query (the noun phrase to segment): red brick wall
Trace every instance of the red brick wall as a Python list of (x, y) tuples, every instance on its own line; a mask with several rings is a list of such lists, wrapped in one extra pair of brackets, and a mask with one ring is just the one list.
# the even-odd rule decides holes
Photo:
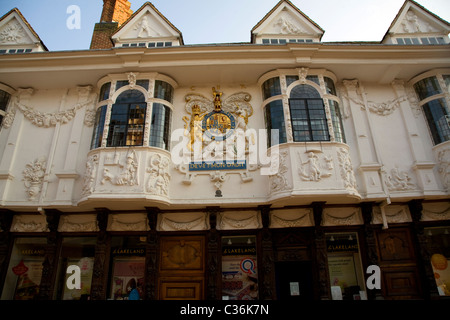
[(113, 47), (113, 43), (111, 37), (121, 24), (122, 24), (131, 16), (132, 12), (130, 8), (131, 4), (128, 0), (103, 0), (103, 8), (101, 16), (100, 23), (95, 24), (94, 30), (91, 42), (90, 49), (107, 49)]
[(118, 22), (119, 26), (125, 22), (131, 15), (134, 12), (129, 8), (131, 7), (131, 3), (127, 0), (116, 0), (115, 2), (114, 13), (111, 21)]
[(118, 26), (118, 22), (103, 22), (95, 24), (94, 30), (91, 42), (90, 49), (108, 49), (113, 47), (113, 43), (111, 39), (112, 34), (117, 30)]

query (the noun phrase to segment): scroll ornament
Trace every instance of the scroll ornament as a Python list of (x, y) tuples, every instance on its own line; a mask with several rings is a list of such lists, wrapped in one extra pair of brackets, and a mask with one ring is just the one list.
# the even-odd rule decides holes
[[(56, 126), (58, 123), (65, 124), (71, 121), (75, 116), (78, 110), (89, 105), (93, 103), (93, 100), (89, 100), (84, 102), (75, 104), (74, 106), (64, 111), (60, 111), (52, 113), (43, 113), (38, 111), (31, 107), (18, 102), (14, 102), (10, 108), (3, 121), (2, 126), (7, 129), (11, 126), (14, 120), (15, 114), (17, 109), (23, 113), (25, 118), (29, 120), (32, 124), (38, 127), (42, 127), (47, 128)], [(88, 126), (94, 126), (95, 112), (89, 109), (85, 118), (85, 124)]]

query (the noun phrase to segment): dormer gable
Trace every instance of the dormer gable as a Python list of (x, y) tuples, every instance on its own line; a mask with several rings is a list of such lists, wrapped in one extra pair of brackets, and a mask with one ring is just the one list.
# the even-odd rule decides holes
[(183, 40), (181, 32), (163, 15), (158, 11), (154, 5), (149, 2), (146, 2), (114, 33), (112, 37), (115, 47), (155, 47), (176, 46), (183, 45)]
[(320, 42), (320, 41), (325, 31), (288, 0), (281, 0), (264, 18), (255, 25), (251, 31), (251, 42), (257, 44), (279, 44), (290, 43), (313, 42)]
[(410, 0), (406, 0), (393, 21), (382, 41), (383, 44), (416, 45), (441, 44), (446, 44), (450, 42), (448, 35), (450, 31), (450, 24), (414, 1)]
[(14, 8), (0, 18), (0, 53), (23, 53), (44, 51), (48, 51), (48, 50), (37, 34), (18, 9)]

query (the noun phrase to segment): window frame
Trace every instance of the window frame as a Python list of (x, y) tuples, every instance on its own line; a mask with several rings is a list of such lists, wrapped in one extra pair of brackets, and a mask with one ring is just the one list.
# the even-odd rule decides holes
[[(326, 115), (325, 106), (322, 98), (289, 98), (289, 108), (292, 126), (293, 142), (309, 142), (326, 141), (330, 141), (330, 134), (328, 128), (328, 121)], [(294, 118), (293, 113), (293, 105), (290, 103), (293, 101), (304, 101), (305, 112), (306, 118)], [(314, 111), (319, 110), (310, 108), (310, 102), (314, 101), (320, 102), (323, 112), (323, 117), (319, 119), (320, 118), (312, 118)], [(295, 127), (296, 127), (295, 122), (297, 121), (306, 121), (307, 123), (308, 130), (296, 130)], [(317, 130), (313, 129), (313, 122), (316, 120), (324, 121), (324, 130)], [(296, 140), (296, 132), (307, 132), (310, 139), (308, 140)], [(315, 139), (315, 132), (323, 132), (328, 139)]]

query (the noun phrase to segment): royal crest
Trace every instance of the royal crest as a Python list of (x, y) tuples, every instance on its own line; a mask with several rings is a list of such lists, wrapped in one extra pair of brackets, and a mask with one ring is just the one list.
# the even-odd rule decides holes
[(228, 97), (222, 103), (222, 92), (217, 91), (214, 86), (212, 89), (214, 99), (210, 100), (202, 95), (196, 94), (189, 94), (185, 97), (186, 103), (186, 112), (191, 115), (190, 118), (186, 116), (182, 118), (185, 123), (185, 135), (189, 137), (188, 149), (193, 150), (194, 141), (201, 142), (202, 149), (209, 141), (222, 141), (233, 136), (236, 129), (242, 129), (244, 132), (247, 128), (248, 119), (253, 113), (253, 109), (249, 102), (251, 99), (251, 94), (244, 92), (236, 93)]

